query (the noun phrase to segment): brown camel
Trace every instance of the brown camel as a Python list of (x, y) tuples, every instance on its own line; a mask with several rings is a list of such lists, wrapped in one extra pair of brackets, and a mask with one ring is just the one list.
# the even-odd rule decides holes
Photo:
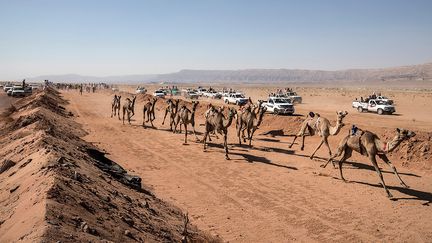
[(339, 144), (337, 149), (337, 153), (329, 158), (326, 164), (321, 167), (326, 167), (330, 160), (333, 164), (333, 159), (339, 156), (343, 155), (339, 163), (339, 168), (341, 179), (346, 182), (342, 172), (342, 165), (347, 159), (351, 157), (353, 150), (365, 156), (368, 156), (376, 171), (381, 181), (383, 187), (387, 193), (387, 194), (390, 199), (392, 195), (385, 185), (381, 171), (377, 164), (376, 157), (377, 156), (382, 159), (385, 163), (389, 165), (400, 182), (402, 186), (408, 188), (408, 186), (403, 182), (394, 166), (387, 157), (386, 154), (392, 151), (401, 144), (401, 142), (415, 136), (415, 132), (397, 128), (396, 131), (396, 135), (390, 142), (382, 142), (377, 135), (371, 132), (367, 131), (362, 132), (361, 135), (346, 136)]
[(266, 109), (265, 107), (261, 107), (262, 102), (258, 102), (258, 106), (251, 105), (247, 107), (245, 107), (244, 111), (243, 111), (238, 114), (236, 127), (237, 129), (237, 134), (239, 141), (240, 146), (242, 142), (242, 138), (244, 143), (246, 143), (246, 138), (244, 134), (245, 131), (247, 131), (247, 138), (249, 141), (249, 146), (252, 147), (251, 143), (253, 136), (254, 132), (257, 130), (261, 123)]
[(121, 106), (120, 104), (121, 96), (119, 96), (115, 95), (112, 102), (112, 112), (111, 117), (116, 116), (117, 114), (119, 121), (120, 119), (120, 106)]
[(307, 128), (309, 135), (313, 136), (316, 133), (322, 138), (320, 142), (312, 154), (311, 153), (310, 159), (313, 159), (315, 154), (324, 143), (327, 146), (330, 156), (332, 156), (331, 150), (328, 142), (328, 138), (331, 134), (333, 136), (338, 134), (341, 129), (344, 125), (343, 120), (348, 113), (347, 111), (336, 111), (337, 116), (336, 125), (331, 127), (330, 121), (326, 118), (322, 117), (317, 113), (310, 112), (307, 119), (303, 122), (300, 130), (298, 134), (294, 138), (293, 142), (290, 144), (289, 148), (291, 148), (298, 137), (302, 137), (301, 151), (304, 149), (305, 134)]
[(167, 106), (165, 110), (164, 118), (162, 124), (163, 126), (165, 121), (165, 120), (168, 113), (170, 114), (169, 119), (170, 117), (170, 131), (173, 131), (174, 120), (177, 112), (178, 111), (178, 107), (180, 100), (178, 99), (175, 100), (169, 99), (167, 101)]
[[(150, 100), (144, 105), (143, 112), (143, 121), (142, 125), (145, 129), (145, 123), (150, 121), (152, 127), (154, 127), (153, 122), (155, 119), (155, 113), (154, 108), (157, 101), (157, 98), (155, 97)], [(145, 120), (146, 114), (147, 116), (147, 120)]]
[[(213, 106), (210, 102), (207, 107), (208, 108), (206, 112), (205, 113), (205, 118), (206, 120), (209, 116), (213, 116), (218, 113), (218, 112), (223, 114), (223, 112), (225, 108), (224, 106), (218, 107)], [(209, 141), (213, 141), (211, 139), (211, 135), (213, 135), (217, 138), (215, 139), (219, 139), (216, 132), (214, 131), (212, 131), (209, 135), (208, 137)], [(224, 117), (225, 119), (225, 116)]]
[(228, 151), (227, 136), (228, 128), (232, 123), (233, 118), (237, 113), (237, 112), (234, 108), (230, 108), (227, 120), (222, 113), (222, 112), (215, 111), (215, 114), (206, 118), (205, 126), (206, 130), (203, 139), (204, 151), (206, 151), (206, 141), (211, 132), (215, 131), (223, 135), (224, 140), (225, 156), (226, 159), (229, 160)]
[(131, 101), (128, 97), (126, 100), (126, 102), (123, 106), (122, 112), (123, 118), (122, 116), (123, 122), (124, 125), (125, 115), (126, 113), (127, 115), (128, 122), (130, 125), (130, 121), (131, 115), (132, 114), (134, 110), (134, 106), (136, 98), (136, 95)]
[(187, 107), (183, 105), (179, 111), (177, 112), (174, 123), (175, 124), (173, 133), (177, 133), (177, 125), (179, 125), (180, 131), (181, 134), (181, 125), (184, 125), (185, 131), (185, 139), (184, 144), (187, 144), (187, 132), (188, 134), (187, 125), (191, 124), (193, 131), (194, 136), (195, 134), (196, 141), (200, 141), (196, 134), (195, 127), (195, 116), (196, 108), (200, 102), (196, 101), (192, 101), (192, 111), (187, 108)]

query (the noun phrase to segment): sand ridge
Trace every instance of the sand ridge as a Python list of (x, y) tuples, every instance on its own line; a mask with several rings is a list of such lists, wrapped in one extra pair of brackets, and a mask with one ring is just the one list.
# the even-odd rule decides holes
[[(74, 115), (65, 109), (68, 102), (62, 99), (56, 90), (49, 88), (31, 96), (18, 100), (1, 116), (1, 127), (0, 154), (3, 158), (0, 182), (3, 188), (0, 193), (0, 242), (16, 242), (20, 241), (33, 242), (133, 242), (158, 241), (179, 242), (184, 236), (184, 213), (174, 206), (157, 198), (145, 185), (141, 186), (139, 177), (129, 175), (120, 165), (105, 157), (105, 153), (93, 145), (81, 139), (86, 133), (79, 124), (70, 118)], [(219, 241), (188, 223), (188, 239), (194, 241)]]

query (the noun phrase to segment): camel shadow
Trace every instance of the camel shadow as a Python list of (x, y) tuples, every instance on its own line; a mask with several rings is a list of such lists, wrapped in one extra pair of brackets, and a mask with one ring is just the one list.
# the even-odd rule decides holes
[[(343, 167), (345, 169), (360, 169), (367, 170), (375, 172), (375, 168), (371, 165), (366, 164), (352, 161), (345, 161)], [(398, 171), (398, 174), (401, 175), (410, 176), (420, 178), (422, 177), (416, 174), (401, 172)], [(323, 162), (327, 162), (328, 158), (318, 157), (320, 156), (314, 156), (314, 160), (318, 160)], [(380, 165), (380, 169), (382, 173), (393, 174), (394, 174), (392, 171), (384, 170)], [(307, 155), (298, 154), (294, 154), (292, 155), (309, 158), (311, 156)], [(334, 160), (336, 167), (338, 164), (338, 160)], [(326, 167), (332, 167), (331, 163)], [(349, 167), (345, 166), (347, 165), (351, 166)]]
[(235, 152), (229, 154), (234, 155), (242, 156), (247, 162), (252, 163), (256, 162), (274, 166), (277, 167), (289, 169), (294, 170), (299, 170), (295, 167), (289, 166), (273, 163), (268, 159), (265, 157), (252, 155), (247, 153), (240, 153)]
[(294, 150), (290, 150), (281, 148), (269, 147), (264, 146), (262, 147), (253, 147), (251, 148), (259, 151), (269, 152), (273, 152), (285, 154), (290, 154), (288, 155), (294, 154)]
[(268, 142), (280, 142), (280, 140), (278, 139), (264, 138), (256, 138), (256, 140), (258, 140)]
[[(393, 198), (391, 199), (395, 201), (402, 200), (414, 200), (427, 201), (422, 205), (429, 206), (430, 203), (432, 203), (432, 193), (417, 190), (409, 188), (392, 186), (386, 185), (388, 189), (393, 190), (399, 191), (399, 192), (409, 196), (411, 196), (412, 197), (400, 198)], [(383, 188), (381, 184), (373, 184), (365, 182), (353, 181), (349, 181), (352, 183), (356, 183), (358, 184), (370, 186), (378, 188)]]

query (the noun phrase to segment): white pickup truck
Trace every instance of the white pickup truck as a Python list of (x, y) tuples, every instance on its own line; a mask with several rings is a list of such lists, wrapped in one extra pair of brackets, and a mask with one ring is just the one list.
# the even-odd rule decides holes
[(369, 112), (373, 112), (377, 113), (381, 115), (386, 113), (391, 114), (395, 112), (395, 107), (392, 105), (387, 101), (380, 100), (376, 99), (372, 99), (367, 102), (363, 102), (355, 100), (352, 104), (352, 107), (356, 109), (360, 112), (368, 111)]
[(227, 104), (232, 104), (241, 105), (246, 104), (248, 100), (243, 94), (239, 93), (231, 93), (227, 96), (223, 97), (224, 102)]
[(285, 98), (273, 97), (269, 97), (267, 101), (267, 102), (262, 103), (262, 106), (267, 108), (267, 112), (271, 112), (274, 114), (287, 114), (292, 115), (295, 111), (294, 107), (290, 100)]

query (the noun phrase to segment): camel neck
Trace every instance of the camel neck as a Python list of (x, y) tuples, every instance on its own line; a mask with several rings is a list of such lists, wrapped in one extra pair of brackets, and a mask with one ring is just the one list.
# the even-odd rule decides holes
[(387, 142), (381, 142), (381, 147), (380, 145), (381, 151), (386, 153), (391, 152), (397, 147), (398, 147), (403, 140), (398, 137), (400, 136), (396, 135), (391, 141)]
[(228, 123), (224, 124), (224, 128), (228, 128), (231, 124), (233, 119), (233, 115), (231, 112), (228, 117), (228, 118), (227, 122), (226, 120), (224, 120)]
[(340, 131), (343, 126), (344, 126), (342, 122), (342, 117), (337, 116), (337, 119), (336, 124), (333, 128), (331, 125), (330, 130), (330, 135), (337, 135)]

